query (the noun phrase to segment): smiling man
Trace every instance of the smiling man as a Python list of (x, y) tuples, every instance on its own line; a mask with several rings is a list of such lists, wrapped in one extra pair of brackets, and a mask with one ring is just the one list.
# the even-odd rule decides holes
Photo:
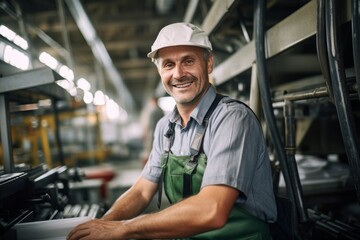
[[(205, 32), (196, 26), (188, 23), (174, 23), (163, 28), (155, 41), (149, 54), (157, 68), (166, 92), (176, 100), (176, 106), (172, 113), (163, 117), (158, 123), (155, 131), (153, 147), (148, 161), (141, 175), (134, 185), (120, 197), (103, 217), (77, 226), (69, 235), (68, 239), (137, 239), (141, 238), (154, 239), (162, 238), (171, 239), (178, 238), (199, 239), (270, 239), (268, 223), (275, 221), (277, 216), (272, 184), (270, 164), (261, 127), (255, 115), (245, 104), (217, 94), (214, 87), (209, 83), (209, 75), (212, 71), (214, 59), (211, 44)], [(160, 200), (163, 190), (172, 205), (158, 212), (140, 215), (158, 191)]]

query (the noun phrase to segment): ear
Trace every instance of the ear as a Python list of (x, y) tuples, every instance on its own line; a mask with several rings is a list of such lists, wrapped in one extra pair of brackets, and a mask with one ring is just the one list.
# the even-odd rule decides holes
[(154, 63), (159, 74), (160, 74), (160, 65), (158, 57), (157, 59), (154, 59), (153, 63)]
[(214, 58), (212, 52), (210, 52), (209, 55), (207, 64), (208, 74), (212, 73), (214, 66)]

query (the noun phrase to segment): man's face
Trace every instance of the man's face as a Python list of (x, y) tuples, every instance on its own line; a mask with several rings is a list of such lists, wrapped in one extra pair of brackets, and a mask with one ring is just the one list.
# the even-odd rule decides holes
[(205, 58), (205, 49), (197, 47), (187, 46), (176, 46), (174, 47), (168, 47), (159, 50), (157, 60), (158, 71), (160, 75), (163, 85), (168, 94), (173, 97), (178, 105), (191, 106), (195, 107), (208, 88), (210, 83), (209, 82), (208, 74), (212, 73), (213, 67), (213, 56), (210, 54), (207, 62)]

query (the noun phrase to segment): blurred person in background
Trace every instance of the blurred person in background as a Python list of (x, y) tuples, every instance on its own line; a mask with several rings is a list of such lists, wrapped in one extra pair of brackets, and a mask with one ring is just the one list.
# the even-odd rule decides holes
[(158, 103), (158, 97), (155, 96), (151, 96), (146, 107), (144, 112), (142, 141), (143, 143), (143, 150), (141, 154), (141, 161), (143, 167), (147, 162), (152, 148), (154, 136), (154, 133), (157, 122), (164, 116), (164, 112), (163, 111), (160, 107)]

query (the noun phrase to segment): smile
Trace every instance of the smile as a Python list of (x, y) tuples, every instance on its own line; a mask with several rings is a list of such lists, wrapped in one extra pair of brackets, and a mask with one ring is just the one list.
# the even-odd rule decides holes
[(179, 88), (184, 88), (189, 87), (192, 83), (193, 82), (190, 82), (186, 83), (173, 85), (174, 87)]

